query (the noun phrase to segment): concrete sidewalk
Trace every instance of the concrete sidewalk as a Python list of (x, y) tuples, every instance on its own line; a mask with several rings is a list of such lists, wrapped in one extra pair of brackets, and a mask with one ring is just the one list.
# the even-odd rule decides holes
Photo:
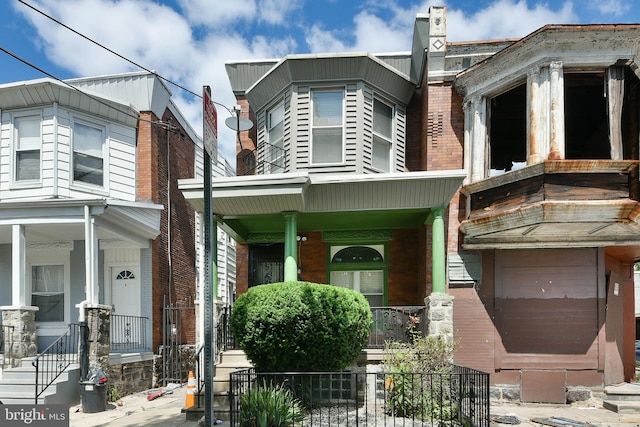
[[(163, 389), (171, 392), (151, 401), (147, 400), (148, 392), (139, 392), (120, 399), (117, 404), (108, 403), (105, 411), (94, 413), (82, 413), (82, 405), (76, 405), (70, 408), (69, 418), (71, 427), (97, 427), (102, 426), (115, 427), (136, 426), (159, 427), (197, 427), (198, 423), (194, 421), (186, 421), (186, 415), (181, 411), (185, 404), (186, 386), (173, 389)], [(229, 426), (228, 422), (216, 425), (223, 426)]]
[[(80, 404), (70, 408), (70, 427), (123, 427), (127, 426), (166, 427), (198, 427), (198, 422), (186, 421), (186, 416), (181, 411), (185, 404), (186, 387), (178, 387), (168, 394), (151, 401), (147, 400), (147, 392), (141, 392), (122, 398), (119, 405), (109, 403), (105, 412), (83, 414)], [(497, 427), (506, 427), (516, 422), (520, 426), (526, 427), (531, 426), (542, 427), (546, 421), (555, 422), (555, 426), (574, 427), (600, 426), (617, 427), (640, 427), (640, 415), (619, 414), (603, 408), (602, 403), (597, 398), (587, 402), (571, 405), (529, 404), (518, 404), (492, 401), (490, 409), (491, 425)], [(230, 426), (227, 421), (215, 426)]]

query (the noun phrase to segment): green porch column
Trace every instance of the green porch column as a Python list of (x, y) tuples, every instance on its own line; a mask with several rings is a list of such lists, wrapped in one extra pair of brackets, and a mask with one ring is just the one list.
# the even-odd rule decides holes
[(445, 246), (444, 210), (443, 206), (432, 210), (432, 216), (433, 220), (432, 225), (432, 293), (439, 294), (446, 294), (446, 285)]
[(284, 213), (285, 221), (285, 226), (284, 271), (284, 281), (296, 281), (297, 279), (297, 232), (297, 213), (293, 212)]

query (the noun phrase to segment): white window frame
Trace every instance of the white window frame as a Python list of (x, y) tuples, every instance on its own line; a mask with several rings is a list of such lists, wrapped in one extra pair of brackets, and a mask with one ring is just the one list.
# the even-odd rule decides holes
[(38, 334), (44, 336), (59, 336), (65, 332), (70, 321), (70, 301), (71, 297), (70, 290), (70, 251), (60, 248), (51, 253), (49, 250), (32, 250), (28, 252), (27, 273), (27, 277), (29, 296), (33, 295), (34, 284), (32, 282), (32, 269), (37, 266), (58, 265), (62, 265), (64, 270), (64, 317), (63, 321), (37, 321)]
[[(374, 97), (372, 105), (372, 129), (371, 166), (375, 169), (387, 173), (391, 172), (394, 159), (393, 152), (394, 146), (395, 124), (396, 109), (394, 105), (378, 97)], [(376, 102), (381, 104), (390, 109), (390, 135), (387, 136), (375, 131), (375, 108)], [(375, 161), (376, 157), (376, 146), (387, 143), (388, 153), (387, 151), (388, 161), (385, 169), (378, 166)]]
[[(42, 168), (43, 149), (42, 132), (42, 117), (41, 113), (31, 112), (26, 112), (14, 116), (12, 122), (12, 170), (11, 177), (12, 186), (17, 187), (29, 187), (40, 186), (42, 182), (42, 177), (43, 173)], [(18, 161), (19, 153), (24, 152), (30, 152), (33, 151), (38, 151), (39, 157), (39, 164), (38, 179), (18, 179)], [(20, 147), (19, 134), (19, 122), (22, 120), (38, 120), (40, 124), (39, 143), (37, 148), (32, 146), (24, 147)]]
[[(340, 87), (338, 88), (316, 88), (311, 90), (310, 97), (310, 124), (311, 128), (310, 133), (310, 164), (315, 165), (340, 165), (344, 163), (345, 141), (345, 88)], [(314, 122), (314, 112), (315, 108), (314, 95), (320, 93), (330, 93), (333, 92), (339, 92), (342, 94), (341, 111), (341, 123), (338, 125), (319, 125)], [(314, 160), (314, 153), (315, 149), (314, 144), (314, 132), (317, 128), (318, 130), (327, 129), (337, 129), (340, 128), (340, 155), (338, 160), (332, 161), (318, 161)]]
[[(269, 166), (265, 169), (265, 173), (271, 174), (276, 173), (281, 173), (285, 172), (284, 134), (285, 111), (284, 102), (280, 102), (266, 112), (266, 138), (269, 145), (265, 147), (266, 152), (264, 153), (265, 159), (269, 162)], [(277, 124), (282, 124), (282, 134), (279, 139), (272, 141), (272, 131), (274, 127), (273, 120), (274, 112), (279, 110), (281, 110), (281, 115), (282, 119)], [(271, 146), (279, 148), (283, 151), (271, 148)]]
[[(75, 187), (81, 187), (85, 190), (87, 189), (108, 190), (109, 176), (108, 172), (109, 168), (108, 148), (108, 126), (104, 123), (99, 123), (82, 118), (74, 117), (71, 124), (71, 149), (70, 180)], [(100, 185), (75, 179), (76, 161), (76, 138), (75, 133), (78, 125), (87, 127), (99, 130), (102, 134), (102, 148), (101, 152), (102, 166), (102, 185)]]

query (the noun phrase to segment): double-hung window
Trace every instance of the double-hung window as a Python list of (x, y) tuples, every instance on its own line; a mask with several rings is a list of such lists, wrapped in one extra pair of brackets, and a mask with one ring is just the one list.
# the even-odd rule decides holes
[(83, 123), (75, 122), (73, 126), (73, 181), (100, 186), (104, 186), (104, 158), (105, 132), (104, 128), (88, 125)]
[(270, 173), (280, 173), (284, 172), (284, 115), (284, 104), (282, 102), (268, 112), (267, 119), (268, 144), (265, 148), (266, 153), (263, 153), (269, 163), (269, 167), (265, 169)]
[(32, 305), (39, 308), (35, 315), (36, 321), (43, 322), (63, 322), (65, 319), (65, 266), (62, 264), (46, 264), (44, 265), (32, 265), (31, 269), (32, 301)]
[(393, 127), (393, 108), (379, 100), (374, 98), (373, 109), (373, 135), (372, 158), (372, 166), (377, 169), (384, 172), (389, 172), (391, 160)]
[(41, 120), (40, 116), (26, 116), (22, 117), (17, 117), (14, 122), (15, 136), (15, 167), (14, 182), (20, 182), (39, 181), (41, 174), (41, 149), (42, 145), (41, 130)]
[(321, 90), (323, 91), (312, 91), (312, 145), (311, 162), (315, 164), (332, 163), (341, 163), (343, 159), (343, 126), (344, 96), (342, 90)]

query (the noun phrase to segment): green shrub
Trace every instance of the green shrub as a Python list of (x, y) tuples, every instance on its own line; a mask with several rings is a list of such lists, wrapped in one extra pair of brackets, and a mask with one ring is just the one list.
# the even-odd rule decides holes
[(258, 372), (309, 371), (335, 371), (344, 369), (357, 357), (367, 341), (372, 319), (370, 308), (365, 298), (359, 292), (334, 286), (300, 282), (285, 282), (254, 287), (237, 299), (231, 315), (231, 327), (237, 342), (254, 364)]
[(290, 391), (280, 385), (268, 386), (265, 381), (261, 386), (249, 390), (241, 396), (240, 401), (239, 421), (241, 427), (280, 427), (289, 426), (302, 421), (304, 416), (300, 403), (294, 399)]
[(416, 417), (426, 420), (433, 420), (448, 421), (456, 418), (458, 414), (458, 406), (450, 384), (452, 379), (452, 367), (451, 362), (455, 348), (454, 344), (440, 337), (429, 336), (423, 337), (414, 336), (411, 343), (393, 342), (387, 342), (383, 359), (385, 371), (389, 373), (385, 381), (385, 388), (387, 392), (387, 411), (391, 414), (401, 417)]

